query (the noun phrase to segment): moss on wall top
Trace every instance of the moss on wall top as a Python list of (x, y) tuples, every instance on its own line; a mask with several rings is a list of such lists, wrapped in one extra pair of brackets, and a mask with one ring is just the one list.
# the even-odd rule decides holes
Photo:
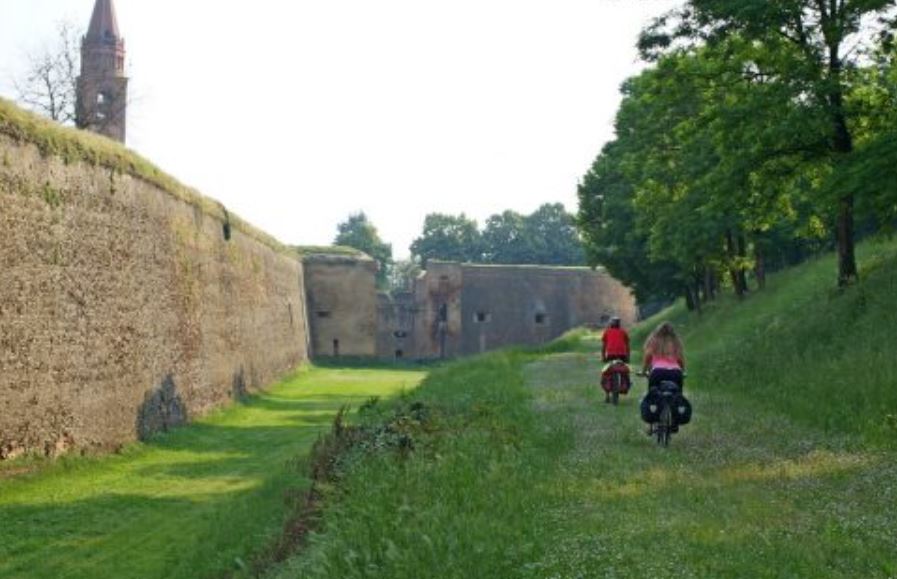
[(96, 134), (66, 127), (20, 108), (10, 101), (0, 97), (0, 133), (20, 143), (29, 143), (36, 146), (44, 157), (55, 156), (60, 158), (66, 163), (82, 163), (98, 167), (102, 167), (146, 181), (179, 199), (226, 223), (231, 227), (280, 252), (292, 255), (296, 254), (274, 238), (227, 211), (222, 204), (181, 183), (142, 157), (117, 142)]
[(318, 262), (337, 261), (373, 261), (373, 259), (365, 253), (352, 247), (342, 246), (297, 246), (293, 248), (304, 261)]

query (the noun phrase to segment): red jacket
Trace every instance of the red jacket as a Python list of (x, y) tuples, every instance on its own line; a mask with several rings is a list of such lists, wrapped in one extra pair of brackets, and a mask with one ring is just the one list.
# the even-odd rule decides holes
[(629, 337), (626, 331), (621, 328), (616, 328), (612, 327), (606, 329), (602, 337), (602, 357), (606, 358), (610, 356), (629, 356), (630, 352)]

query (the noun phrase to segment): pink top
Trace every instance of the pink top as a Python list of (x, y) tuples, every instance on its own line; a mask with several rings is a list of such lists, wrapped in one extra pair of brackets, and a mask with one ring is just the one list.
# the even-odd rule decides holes
[(651, 369), (664, 369), (681, 370), (681, 366), (678, 360), (673, 357), (653, 356), (651, 360)]

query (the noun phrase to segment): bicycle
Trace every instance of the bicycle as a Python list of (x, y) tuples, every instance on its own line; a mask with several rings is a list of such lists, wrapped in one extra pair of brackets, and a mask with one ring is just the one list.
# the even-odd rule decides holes
[(626, 395), (630, 389), (629, 378), (630, 368), (623, 360), (617, 359), (609, 361), (602, 372), (602, 387), (605, 391), (607, 396), (606, 402), (611, 402), (614, 406), (618, 405), (620, 395)]
[[(668, 447), (672, 434), (678, 432), (679, 423), (677, 417), (685, 410), (678, 408), (677, 399), (686, 400), (681, 395), (681, 388), (677, 383), (667, 380), (663, 380), (654, 388), (649, 390), (649, 395), (652, 390), (656, 392), (657, 400), (656, 404), (648, 405), (652, 415), (657, 414), (658, 421), (650, 423), (649, 436), (655, 437), (658, 444), (664, 447)], [(639, 371), (638, 375), (647, 378), (649, 374)]]

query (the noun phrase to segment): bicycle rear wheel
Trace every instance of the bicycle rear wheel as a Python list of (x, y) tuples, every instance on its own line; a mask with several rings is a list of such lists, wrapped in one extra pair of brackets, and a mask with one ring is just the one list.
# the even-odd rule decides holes
[(670, 441), (672, 426), (672, 411), (670, 405), (667, 401), (664, 401), (656, 431), (657, 439), (657, 443), (664, 447), (668, 446)]

